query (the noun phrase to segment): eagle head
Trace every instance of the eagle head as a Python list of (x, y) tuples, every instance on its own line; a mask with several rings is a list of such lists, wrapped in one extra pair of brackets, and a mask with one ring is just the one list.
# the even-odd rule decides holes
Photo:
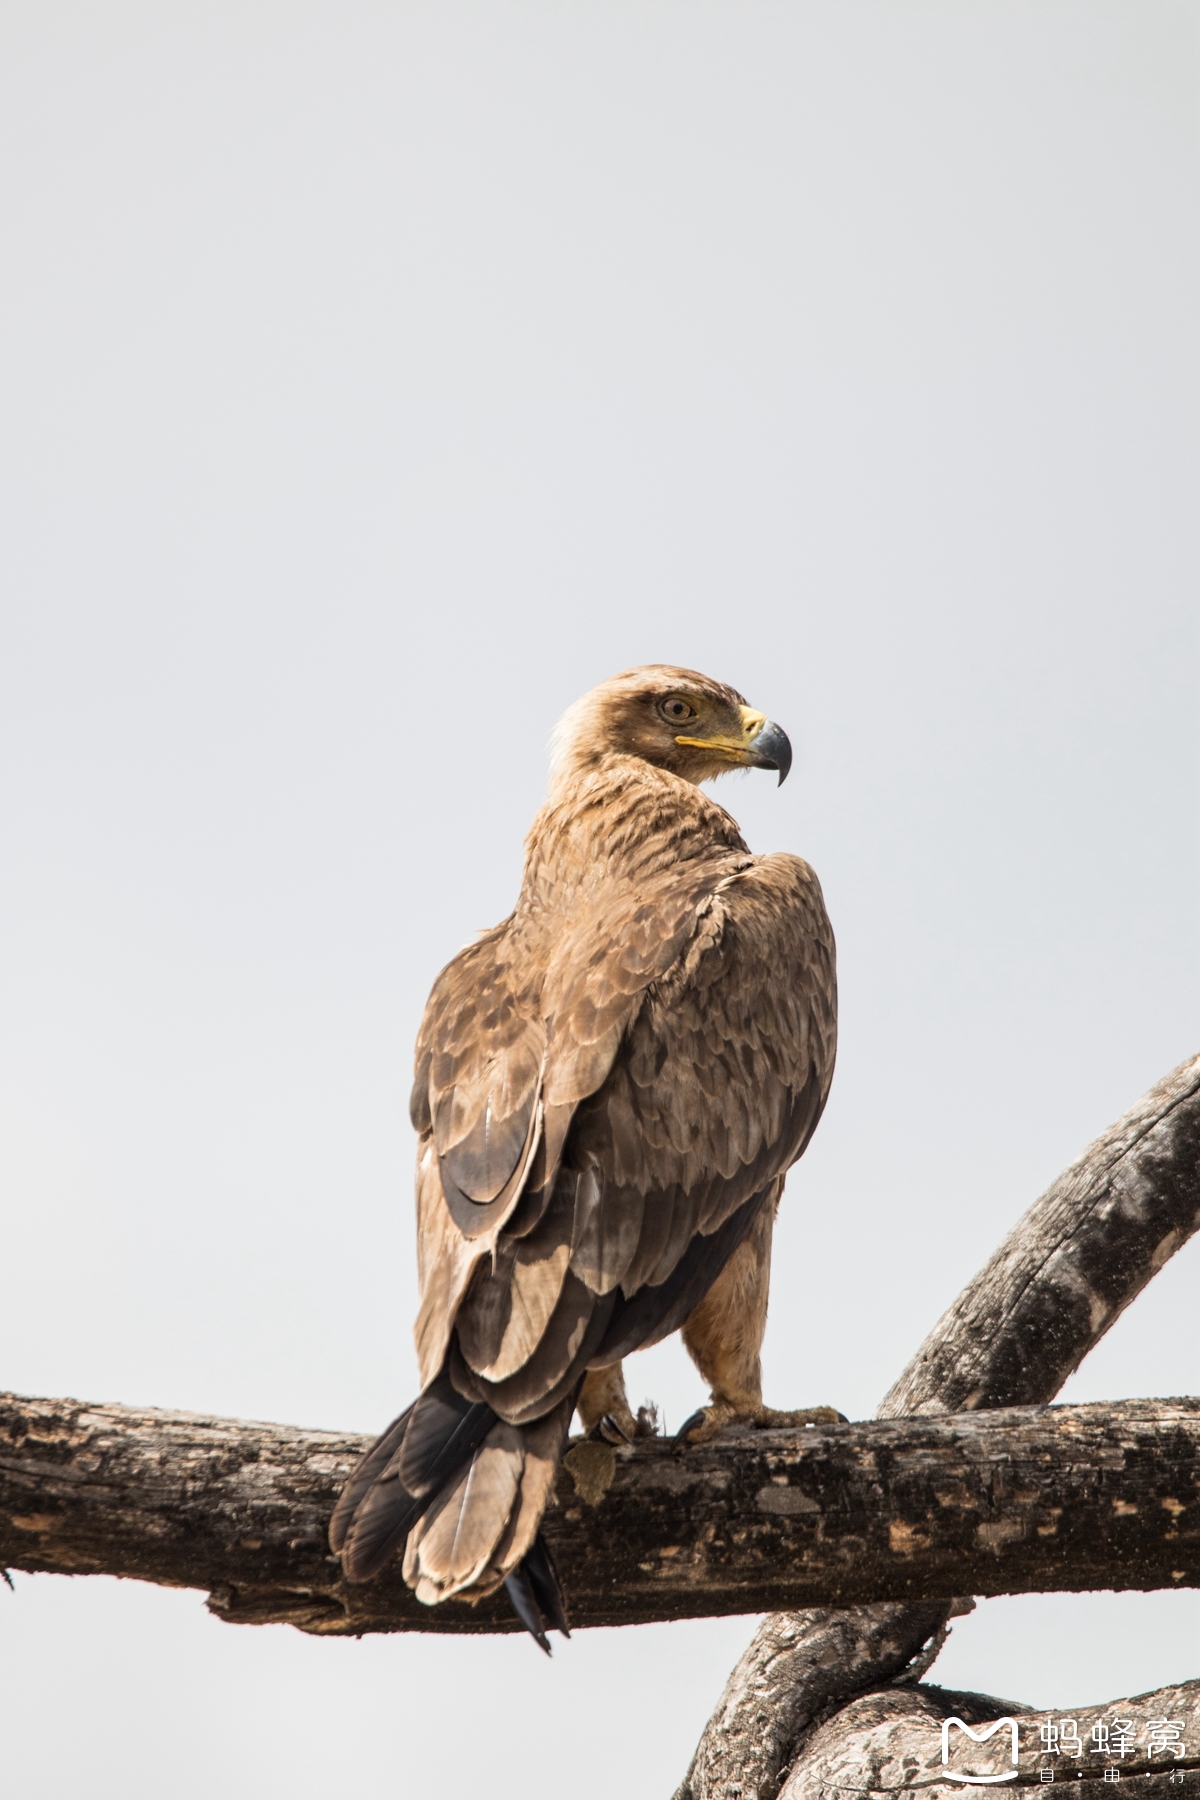
[(554, 731), (553, 760), (558, 775), (578, 773), (609, 755), (635, 756), (697, 784), (739, 767), (776, 769), (781, 785), (791, 767), (792, 749), (785, 731), (749, 705), (737, 691), (698, 672), (670, 665), (647, 665), (618, 674), (587, 693), (568, 710)]

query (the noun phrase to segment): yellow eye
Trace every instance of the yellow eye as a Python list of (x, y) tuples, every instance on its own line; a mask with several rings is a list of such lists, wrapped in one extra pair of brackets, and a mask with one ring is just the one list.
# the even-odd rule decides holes
[(686, 701), (678, 697), (671, 697), (660, 703), (660, 709), (663, 715), (669, 722), (678, 723), (688, 720), (696, 716), (696, 710)]

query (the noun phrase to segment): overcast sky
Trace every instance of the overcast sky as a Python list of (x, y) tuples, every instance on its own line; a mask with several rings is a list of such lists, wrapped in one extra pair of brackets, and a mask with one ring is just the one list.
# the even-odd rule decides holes
[[(463, 941), (510, 910), (554, 720), (583, 689), (632, 663), (677, 661), (731, 682), (790, 731), (798, 757), (787, 788), (747, 775), (717, 789), (756, 848), (800, 851), (818, 869), (839, 940), (843, 1043), (829, 1111), (783, 1202), (766, 1358), (767, 1400), (869, 1415), (928, 1328), (1027, 1205), (1100, 1130), (1200, 1043), (1195, 945), (1197, 10), (1190, 0), (483, 0), (7, 4), (0, 64), (3, 548), (0, 1105), (5, 1257), (0, 1386), (375, 1432), (414, 1392), (409, 1053), (430, 979)], [(547, 1664), (526, 1641), (402, 1637), (333, 1643), (214, 1622), (195, 1593), (21, 1575), (0, 1597), (0, 1702), (8, 1792), (41, 1800), (244, 1800), (341, 1792), (667, 1800), (753, 1620), (580, 1633)], [(1049, 1706), (1101, 1699), (1200, 1674), (1198, 1594), (991, 1601), (957, 1626), (935, 1678)], [(1170, 1265), (1069, 1384), (1072, 1399), (1200, 1392), (1200, 1241)], [(630, 1387), (678, 1424), (704, 1393), (673, 1343), (630, 1364)]]

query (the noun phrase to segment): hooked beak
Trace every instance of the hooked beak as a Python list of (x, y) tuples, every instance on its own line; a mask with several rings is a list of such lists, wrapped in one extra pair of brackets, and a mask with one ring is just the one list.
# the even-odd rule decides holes
[(782, 785), (791, 767), (793, 754), (790, 741), (782, 728), (772, 721), (766, 720), (760, 730), (747, 747), (747, 762), (751, 766), (777, 770), (779, 776), (778, 785)]
[(742, 726), (741, 738), (700, 738), (678, 735), (674, 741), (680, 744), (718, 752), (740, 766), (773, 769), (779, 772), (779, 786), (785, 780), (792, 763), (792, 750), (789, 739), (780, 727), (752, 708), (742, 705), (740, 709)]

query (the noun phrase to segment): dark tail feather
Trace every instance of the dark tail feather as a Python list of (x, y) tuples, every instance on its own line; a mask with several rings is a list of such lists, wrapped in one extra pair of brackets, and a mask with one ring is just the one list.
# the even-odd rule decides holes
[(469, 1401), (457, 1392), (446, 1374), (438, 1375), (413, 1406), (411, 1420), (403, 1438), (397, 1459), (397, 1474), (406, 1489), (415, 1496), (427, 1497), (430, 1503), (473, 1454), (499, 1418), (487, 1403)]
[(569, 1639), (570, 1633), (563, 1595), (555, 1567), (543, 1535), (540, 1532), (519, 1567), (507, 1577), (504, 1584), (511, 1603), (522, 1623), (547, 1655), (552, 1653), (546, 1634), (547, 1624)]
[(564, 1596), (550, 1551), (543, 1535), (539, 1532), (522, 1565), (528, 1573), (542, 1611), (550, 1625), (566, 1638), (571, 1638)]
[(510, 1601), (520, 1620), (540, 1648), (549, 1656), (552, 1649), (545, 1633), (543, 1618), (524, 1562), (506, 1578), (504, 1585)]
[(335, 1554), (340, 1554), (346, 1541), (356, 1511), (366, 1493), (400, 1447), (413, 1409), (411, 1405), (381, 1434), (355, 1467), (342, 1490), (330, 1520), (329, 1531), (330, 1547)]
[(330, 1547), (340, 1556), (347, 1581), (366, 1582), (384, 1567), (412, 1528), (432, 1504), (444, 1486), (472, 1456), (496, 1421), (496, 1414), (485, 1404), (466, 1400), (455, 1391), (445, 1376), (439, 1376), (409, 1409), (373, 1444), (350, 1476), (330, 1522)]

